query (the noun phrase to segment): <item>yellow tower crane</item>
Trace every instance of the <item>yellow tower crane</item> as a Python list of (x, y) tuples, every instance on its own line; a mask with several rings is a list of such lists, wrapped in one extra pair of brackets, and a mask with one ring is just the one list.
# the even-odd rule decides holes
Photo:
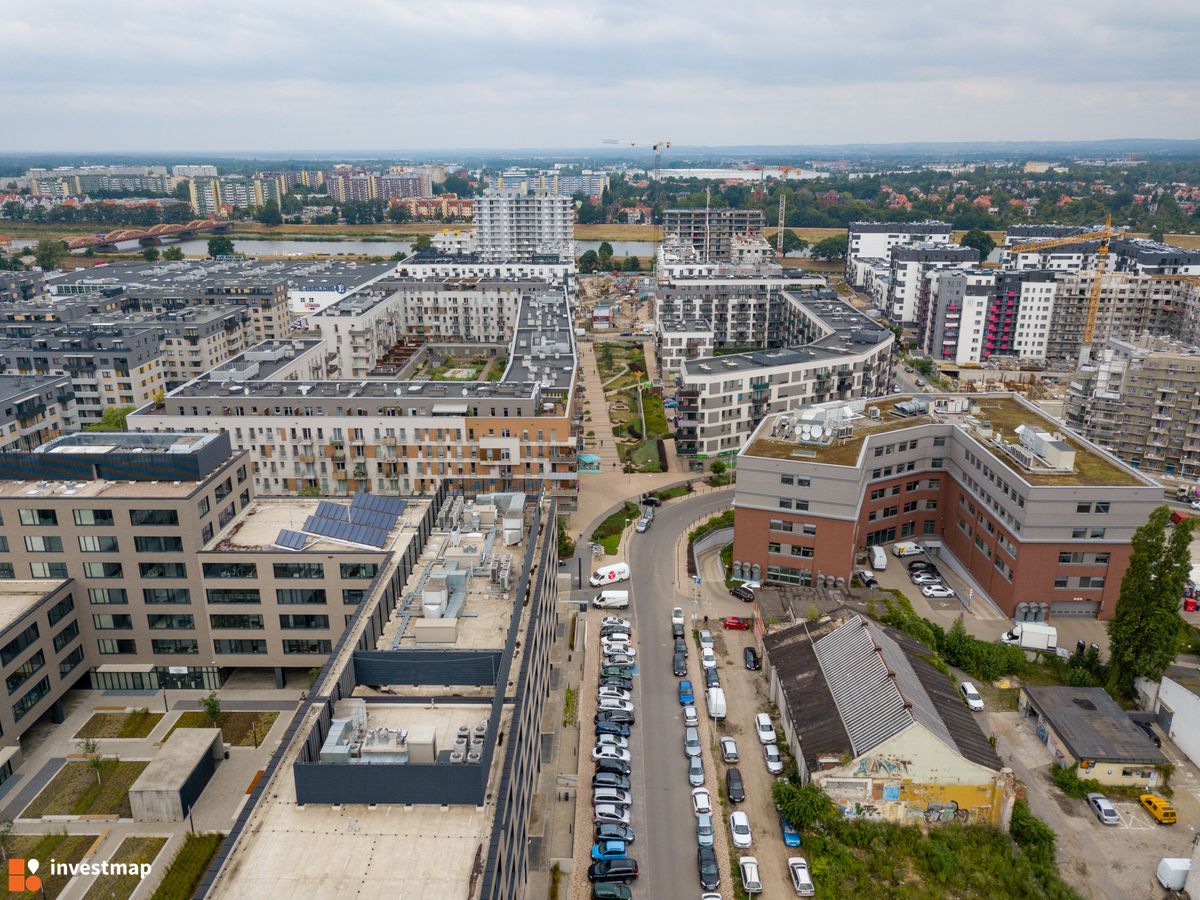
[(1093, 279), (1089, 295), (1087, 312), (1080, 351), (1080, 364), (1086, 364), (1089, 359), (1094, 335), (1103, 283), (1103, 278), (1111, 239), (1120, 236), (1121, 232), (1112, 228), (1112, 217), (1109, 213), (1102, 229), (1056, 238), (1041, 240), (1013, 246), (1008, 250), (1011, 255), (1040, 251), (1046, 249), (1092, 241), (1098, 241), (1095, 266), (1092, 272)]

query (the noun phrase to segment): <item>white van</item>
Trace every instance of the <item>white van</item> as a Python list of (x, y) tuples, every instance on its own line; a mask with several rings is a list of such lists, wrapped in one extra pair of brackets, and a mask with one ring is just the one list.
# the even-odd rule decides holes
[(589, 582), (591, 586), (598, 586), (617, 583), (628, 580), (630, 576), (629, 566), (624, 562), (599, 567), (591, 576)]
[(893, 554), (897, 557), (901, 558), (909, 556), (921, 555), (924, 551), (921, 545), (915, 542), (898, 542), (893, 545)]
[(605, 590), (596, 595), (592, 602), (592, 607), (600, 609), (624, 609), (629, 607), (629, 591)]
[(713, 687), (708, 689), (706, 697), (707, 706), (710, 717), (715, 720), (721, 720), (726, 718), (727, 709), (726, 704), (726, 699), (722, 688), (718, 687)]
[(877, 571), (884, 571), (887, 567), (887, 555), (883, 545), (875, 545), (870, 548), (870, 556), (872, 568)]

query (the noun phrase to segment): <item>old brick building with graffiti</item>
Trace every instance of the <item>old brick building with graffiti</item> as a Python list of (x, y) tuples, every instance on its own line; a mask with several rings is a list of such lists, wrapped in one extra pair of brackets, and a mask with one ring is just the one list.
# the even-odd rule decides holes
[(784, 733), (804, 780), (821, 785), (847, 817), (866, 817), (903, 823), (955, 821), (988, 824), (1007, 830), (1015, 797), (1012, 771), (1004, 766), (949, 680), (926, 661), (931, 652), (909, 636), (845, 611), (815, 625), (801, 624), (765, 637), (771, 698), (779, 708)]

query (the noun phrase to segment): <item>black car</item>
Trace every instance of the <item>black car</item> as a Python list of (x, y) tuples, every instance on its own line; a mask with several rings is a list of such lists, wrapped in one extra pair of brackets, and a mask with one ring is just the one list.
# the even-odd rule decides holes
[(630, 737), (630, 730), (629, 725), (608, 721), (599, 721), (595, 723), (595, 734), (598, 736), (602, 734), (608, 734), (623, 737)]
[(688, 655), (687, 643), (685, 639), (681, 637), (674, 639), (674, 653), (681, 654), (686, 658)]
[(675, 639), (683, 638), (685, 635), (684, 626), (680, 623), (672, 623), (672, 637)]
[(597, 774), (604, 773), (627, 777), (631, 774), (631, 766), (629, 763), (614, 759), (602, 759), (595, 761), (595, 770)]
[(744, 650), (744, 658), (745, 668), (749, 670), (760, 670), (761, 666), (761, 661), (754, 647), (746, 647)]
[(706, 688), (720, 687), (720, 681), (716, 667), (704, 668)]
[(607, 772), (597, 772), (592, 779), (592, 784), (593, 788), (602, 787), (614, 788), (627, 791), (631, 790), (629, 777)]
[(636, 721), (634, 713), (621, 710), (599, 710), (594, 717), (594, 723), (598, 725), (604, 723), (631, 725)]
[(602, 678), (599, 682), (599, 687), (614, 687), (623, 690), (632, 691), (632, 680), (627, 678), (623, 678), (612, 676)]
[(594, 842), (599, 843), (610, 840), (622, 841), (628, 845), (634, 844), (635, 834), (631, 827), (613, 823), (603, 823), (595, 826), (594, 831)]
[(634, 673), (632, 666), (612, 665), (603, 665), (600, 670), (600, 676), (605, 677), (614, 676), (624, 678), (632, 678)]
[(613, 625), (603, 626), (600, 632), (602, 638), (616, 634), (623, 634), (628, 636), (632, 636), (632, 630), (629, 626)]
[(682, 677), (687, 675), (687, 665), (685, 656), (681, 653), (674, 653), (673, 658), (673, 673), (675, 676)]
[(730, 589), (731, 595), (745, 602), (753, 602), (755, 598), (754, 591), (747, 587), (740, 585)]
[(699, 847), (697, 857), (698, 874), (701, 886), (705, 890), (716, 890), (719, 886), (719, 872), (713, 847)]
[(726, 770), (726, 789), (729, 800), (733, 803), (738, 803), (745, 800), (745, 792), (742, 777), (739, 769), (734, 766)]
[(910, 573), (918, 571), (927, 570), (931, 569), (936, 570), (936, 566), (931, 562), (927, 560), (919, 560), (921, 559), (912, 561), (907, 564), (907, 569)]
[(1162, 743), (1160, 738), (1155, 733), (1149, 723), (1140, 721), (1135, 721), (1134, 724), (1153, 742), (1155, 746), (1161, 748)]
[(589, 882), (620, 882), (628, 884), (638, 877), (638, 866), (636, 860), (625, 858), (620, 859), (600, 860), (590, 864), (588, 871)]
[(642, 500), (642, 505), (649, 507), (659, 507), (662, 505), (662, 501), (658, 498), (653, 496), (645, 496)]

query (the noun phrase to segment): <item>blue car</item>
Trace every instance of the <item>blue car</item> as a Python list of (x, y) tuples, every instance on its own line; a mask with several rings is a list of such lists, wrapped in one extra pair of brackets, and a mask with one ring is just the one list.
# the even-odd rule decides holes
[(690, 680), (685, 679), (678, 683), (678, 696), (680, 705), (685, 706), (694, 705), (694, 693)]
[(602, 734), (608, 734), (623, 737), (629, 737), (631, 732), (628, 725), (624, 724), (606, 721), (602, 721), (595, 724), (595, 734), (598, 736)]
[(801, 843), (799, 831), (782, 815), (778, 818), (785, 846), (792, 847), (799, 847)]
[(594, 845), (591, 851), (591, 858), (594, 860), (601, 860), (625, 858), (626, 854), (626, 847), (624, 842), (615, 840), (609, 840)]

